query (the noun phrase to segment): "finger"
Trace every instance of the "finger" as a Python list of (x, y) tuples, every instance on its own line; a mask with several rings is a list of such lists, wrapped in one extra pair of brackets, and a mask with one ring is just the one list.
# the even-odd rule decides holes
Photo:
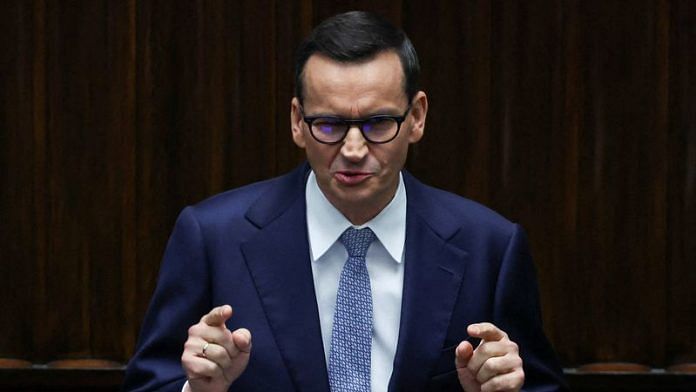
[(479, 338), (488, 341), (497, 341), (507, 339), (508, 335), (503, 331), (491, 323), (484, 322), (484, 323), (471, 324), (467, 328), (467, 332), (470, 336)]
[(497, 376), (489, 380), (481, 386), (481, 392), (507, 391), (519, 391), (524, 383), (525, 376), (523, 370), (520, 368), (512, 372)]
[(232, 360), (229, 355), (228, 351), (223, 347), (219, 345), (215, 344), (209, 344), (206, 349), (205, 356), (204, 358), (212, 362), (221, 368), (223, 375), (225, 375), (227, 370), (232, 366)]
[(474, 350), (470, 342), (466, 341), (462, 341), (457, 347), (455, 351), (455, 362), (456, 368), (465, 368), (470, 360)]
[(475, 350), (466, 367), (471, 370), (475, 374), (477, 374), (485, 362), (491, 358), (496, 357), (501, 357), (509, 353), (517, 354), (517, 346), (512, 342), (501, 342), (495, 341), (489, 342), (483, 341)]
[(210, 326), (223, 326), (226, 320), (228, 320), (232, 315), (232, 309), (230, 305), (224, 305), (217, 307), (213, 308), (209, 313), (205, 315), (201, 318), (201, 322), (202, 322)]
[(241, 328), (232, 332), (226, 329), (222, 330), (218, 328), (209, 328), (201, 329), (201, 337), (206, 341), (222, 346), (227, 352), (229, 357), (232, 358), (239, 356), (240, 352), (249, 354), (251, 347), (251, 335), (249, 331), (243, 328)]
[(474, 351), (472, 344), (467, 341), (462, 341), (457, 347), (455, 351), (455, 364), (459, 381), (464, 391), (478, 391), (480, 387), (478, 382), (476, 381), (475, 376), (467, 367), (467, 365)]
[(240, 328), (232, 332), (232, 338), (235, 345), (237, 349), (241, 352), (246, 353), (250, 353), (251, 349), (251, 335), (250, 331), (244, 328)]
[(189, 380), (205, 378), (213, 378), (223, 376), (222, 369), (214, 362), (208, 359), (200, 357), (189, 351), (184, 351), (181, 359), (183, 367), (187, 377)]
[(207, 349), (206, 343), (209, 347), (209, 343), (202, 339), (196, 336), (189, 336), (189, 338), (185, 341), (184, 346), (184, 351), (182, 355), (188, 353), (194, 356), (203, 357), (203, 359), (206, 355)]
[(479, 383), (484, 384), (489, 380), (497, 376), (509, 373), (514, 371), (522, 366), (522, 359), (517, 355), (509, 352), (507, 355), (499, 357), (493, 357), (485, 361), (476, 375), (476, 379)]
[(222, 345), (231, 344), (232, 340), (230, 331), (224, 326), (210, 326), (204, 322), (200, 322), (190, 327), (188, 333), (189, 337), (202, 340), (203, 342), (215, 343)]

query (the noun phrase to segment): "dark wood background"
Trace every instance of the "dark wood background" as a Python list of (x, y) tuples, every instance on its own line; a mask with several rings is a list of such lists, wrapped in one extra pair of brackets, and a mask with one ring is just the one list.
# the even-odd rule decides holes
[[(431, 101), (425, 139), (411, 151), (407, 167), (424, 181), (483, 202), (524, 226), (529, 233), (538, 270), (546, 330), (575, 387), (589, 389), (621, 381), (637, 390), (653, 382), (695, 386), (694, 378), (673, 371), (672, 366), (696, 361), (696, 2), (689, 0), (657, 1), (579, 0), (553, 1), (175, 1), (45, 1), (3, 0), (0, 6), (0, 359), (0, 387), (117, 386), (122, 365), (133, 352), (141, 320), (156, 282), (161, 255), (176, 216), (183, 207), (220, 191), (284, 173), (304, 159), (290, 139), (289, 104), (293, 89), (293, 51), (317, 22), (340, 11), (359, 9), (375, 10), (405, 29), (418, 49), (423, 70), (422, 86)], [(644, 375), (588, 378), (577, 375), (598, 373), (583, 364), (628, 362), (644, 366)]]

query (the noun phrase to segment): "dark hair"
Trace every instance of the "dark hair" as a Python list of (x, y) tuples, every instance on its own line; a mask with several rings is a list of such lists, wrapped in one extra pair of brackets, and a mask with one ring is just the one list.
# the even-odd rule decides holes
[(352, 11), (337, 15), (325, 20), (317, 26), (298, 48), (295, 64), (295, 95), (302, 103), (303, 95), (303, 85), (302, 78), (305, 65), (309, 58), (315, 53), (319, 53), (339, 62), (356, 62), (367, 60), (381, 52), (388, 50), (394, 50), (399, 56), (404, 74), (404, 89), (409, 100), (413, 98), (418, 90), (418, 78), (420, 70), (418, 58), (414, 47), (404, 32), (375, 14), (362, 11)]

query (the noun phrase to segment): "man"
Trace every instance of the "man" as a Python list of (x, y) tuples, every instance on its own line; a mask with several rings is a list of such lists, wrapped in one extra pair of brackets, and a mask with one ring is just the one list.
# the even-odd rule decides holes
[(291, 103), (291, 129), (294, 142), (306, 151), (308, 163), (284, 176), (224, 193), (182, 211), (167, 247), (158, 285), (143, 327), (138, 349), (127, 370), (126, 390), (219, 391), (387, 391), (457, 390), (476, 391), (559, 390), (563, 379), (542, 330), (535, 277), (523, 230), (477, 203), (425, 186), (403, 170), (409, 145), (422, 138), (428, 106), (426, 94), (417, 90), (418, 62), (415, 51), (404, 33), (372, 14), (352, 11), (324, 21), (299, 48), (296, 71), (296, 96)]

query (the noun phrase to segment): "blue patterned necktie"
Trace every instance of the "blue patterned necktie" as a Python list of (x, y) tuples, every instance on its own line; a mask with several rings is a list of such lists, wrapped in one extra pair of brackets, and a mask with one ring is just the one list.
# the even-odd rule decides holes
[(348, 258), (341, 273), (337, 295), (332, 334), (329, 361), (329, 375), (331, 391), (336, 392), (352, 391), (371, 392), (371, 387), (371, 353), (373, 309), (369, 275), (367, 270), (365, 257), (367, 250), (376, 237), (374, 233), (368, 228), (360, 229), (349, 228), (341, 235), (340, 240), (348, 252)]

